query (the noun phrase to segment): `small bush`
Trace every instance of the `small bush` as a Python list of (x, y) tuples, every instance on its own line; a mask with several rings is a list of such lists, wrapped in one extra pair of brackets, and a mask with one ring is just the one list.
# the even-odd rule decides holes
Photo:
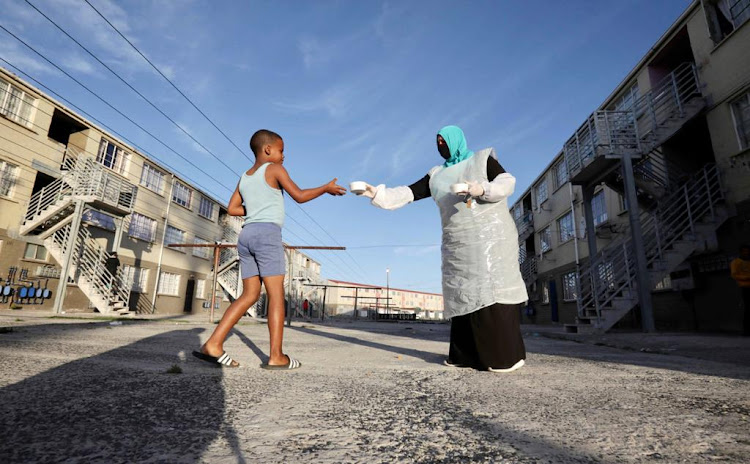
[(165, 371), (169, 374), (178, 374), (182, 373), (182, 371), (181, 367), (175, 364)]

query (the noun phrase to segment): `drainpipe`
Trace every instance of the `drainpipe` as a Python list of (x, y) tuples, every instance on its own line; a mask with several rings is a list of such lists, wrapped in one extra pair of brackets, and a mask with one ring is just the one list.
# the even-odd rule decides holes
[(571, 208), (573, 220), (573, 230), (575, 253), (575, 259), (576, 265), (579, 265), (579, 254), (577, 232), (577, 220), (575, 212), (573, 192), (572, 183), (568, 181)]
[(160, 278), (165, 239), (169, 220), (169, 212), (172, 200), (173, 191), (175, 180), (174, 174), (172, 174), (172, 180), (170, 188), (170, 192), (168, 198), (168, 202), (165, 214), (165, 223), (161, 241), (159, 257), (158, 261), (155, 285), (151, 305), (151, 313), (155, 313), (155, 302), (158, 291), (158, 289)]

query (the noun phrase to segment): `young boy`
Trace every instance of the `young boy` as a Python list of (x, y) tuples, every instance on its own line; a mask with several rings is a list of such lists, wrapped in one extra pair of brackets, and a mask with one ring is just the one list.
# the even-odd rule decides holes
[(285, 256), (281, 238), (284, 215), (283, 190), (299, 203), (305, 203), (326, 193), (337, 196), (342, 195), (347, 191), (336, 183), (337, 178), (320, 187), (301, 190), (292, 180), (283, 165), (284, 157), (284, 142), (280, 135), (268, 130), (259, 130), (250, 138), (250, 146), (256, 158), (255, 164), (242, 175), (237, 187), (230, 200), (227, 210), (230, 215), (245, 217), (244, 224), (237, 243), (244, 292), (228, 308), (211, 336), (199, 350), (192, 354), (202, 360), (228, 367), (239, 367), (239, 363), (230, 358), (223, 349), (223, 344), (229, 332), (250, 306), (258, 300), (262, 282), (265, 286), (269, 301), (267, 319), (270, 337), (270, 356), (267, 364), (260, 365), (266, 369), (294, 369), (301, 366), (300, 362), (284, 354), (282, 348), (284, 313), (284, 294)]

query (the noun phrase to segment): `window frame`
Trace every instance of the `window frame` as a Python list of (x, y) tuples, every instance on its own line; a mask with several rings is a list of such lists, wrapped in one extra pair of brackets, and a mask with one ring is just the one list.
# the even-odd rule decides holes
[[(201, 199), (199, 203), (198, 215), (206, 219), (213, 221), (215, 202), (211, 200), (204, 195), (201, 195)], [(204, 206), (206, 203), (210, 207), (210, 211), (208, 215), (204, 214)]]
[[(33, 130), (34, 125), (33, 121), (36, 115), (38, 97), (24, 90), (3, 77), (0, 77), (0, 114), (7, 119), (28, 129)], [(19, 102), (16, 108), (11, 111), (10, 106), (10, 101), (14, 98)], [(28, 111), (27, 116), (22, 116), (24, 106)], [(16, 95), (12, 94), (14, 89), (17, 93)]]
[[(569, 175), (566, 161), (563, 157), (563, 159), (554, 165), (552, 170), (553, 174), (553, 186), (555, 191), (564, 186), (569, 180)], [(561, 183), (560, 176), (560, 168), (564, 166), (564, 177)]]
[[(19, 166), (1, 158), (0, 161), (0, 197), (8, 198), (12, 198), (15, 192), (15, 188), (20, 170)], [(7, 191), (3, 193), (3, 191), (7, 185)]]
[[(601, 189), (592, 196), (591, 203), (592, 210), (593, 220), (595, 227), (597, 227), (607, 222), (609, 219), (606, 202), (605, 190)], [(597, 216), (596, 205), (597, 198), (601, 198), (600, 202), (602, 210)], [(599, 220), (597, 219), (602, 218)]]
[[(164, 243), (165, 247), (168, 243), (179, 244), (186, 244), (186, 235), (187, 235), (185, 231), (171, 225), (166, 224), (166, 230), (164, 236)], [(181, 238), (179, 241), (170, 241), (170, 236), (175, 234), (174, 232), (170, 233), (170, 231), (175, 231), (179, 233)], [(181, 251), (183, 250), (175, 249), (177, 251)]]
[[(142, 240), (149, 243), (154, 243), (156, 238), (157, 221), (145, 215), (135, 212), (133, 212), (130, 219), (130, 223), (128, 229), (128, 236), (135, 239)], [(151, 238), (146, 238), (139, 235), (133, 234), (133, 230), (134, 218), (137, 216), (151, 222), (151, 225), (149, 233)], [(139, 224), (138, 227), (142, 227)]]
[[(159, 278), (159, 281), (157, 289), (157, 294), (167, 296), (179, 296), (179, 291), (181, 280), (181, 275), (176, 273), (172, 273), (167, 271), (161, 271)], [(167, 293), (173, 289), (174, 293)], [(167, 275), (168, 277), (173, 280), (166, 279)]]
[[(206, 247), (192, 247), (192, 255), (196, 257), (208, 260), (211, 258), (211, 252), (210, 248)], [(204, 244), (210, 244), (210, 241), (196, 235), (193, 239), (193, 245)]]
[[(549, 187), (547, 181), (546, 174), (544, 178), (536, 184), (534, 188), (535, 190), (535, 197), (537, 204), (537, 208), (541, 208), (541, 205), (549, 199)], [(544, 186), (545, 198), (540, 200), (539, 192), (542, 185)]]
[[(545, 253), (552, 250), (552, 242), (551, 225), (547, 225), (547, 226), (541, 229), (539, 233), (540, 243), (540, 248), (541, 253)], [(548, 237), (548, 241), (547, 248), (544, 247), (544, 242), (543, 238), (545, 235)]]
[[(568, 302), (577, 301), (577, 287), (576, 272), (572, 271), (561, 275), (561, 279), (563, 294), (563, 301)], [(568, 287), (572, 283), (572, 288)]]
[[(126, 173), (130, 155), (128, 151), (104, 137), (102, 136), (96, 159), (97, 163), (113, 171), (123, 175)], [(112, 161), (108, 163), (106, 159), (109, 147), (112, 147)]]
[[(43, 262), (48, 262), (49, 255), (48, 251), (44, 245), (35, 244), (35, 243), (26, 242), (26, 245), (24, 251), (23, 259), (28, 261)], [(32, 257), (28, 257), (28, 251), (31, 247), (35, 247), (34, 256)], [(39, 259), (38, 255), (40, 250), (44, 250), (44, 257)]]
[[(189, 210), (191, 209), (193, 194), (193, 189), (184, 183), (177, 180), (176, 179), (172, 191), (172, 196), (171, 201), (176, 204)], [(187, 199), (185, 200), (181, 198), (181, 193), (187, 193)]]
[(149, 269), (125, 264), (122, 268), (123, 275), (131, 280), (133, 284), (130, 291), (134, 293), (148, 293), (148, 283)]
[[(750, 148), (750, 91), (747, 91), (745, 94), (732, 100), (730, 104), (730, 108), (738, 144), (740, 151)], [(743, 119), (738, 105), (744, 98), (748, 115), (747, 121)], [(747, 123), (747, 127), (743, 126)]]
[[(164, 187), (166, 183), (166, 173), (156, 168), (149, 163), (144, 163), (143, 166), (140, 181), (140, 185), (155, 193), (162, 195), (164, 191)], [(159, 184), (158, 187), (154, 188), (150, 185), (149, 181), (158, 175)]]
[[(565, 243), (575, 238), (575, 223), (574, 225), (575, 218), (572, 210), (570, 210), (564, 214), (557, 218), (556, 223), (558, 231), (559, 244)], [(570, 221), (569, 229), (565, 237), (563, 235), (564, 230), (562, 222), (564, 220), (569, 217)]]

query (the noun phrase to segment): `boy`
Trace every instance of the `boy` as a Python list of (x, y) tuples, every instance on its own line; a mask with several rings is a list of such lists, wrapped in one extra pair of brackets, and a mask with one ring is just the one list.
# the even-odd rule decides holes
[(347, 191), (336, 183), (337, 178), (320, 187), (301, 190), (292, 180), (283, 165), (284, 157), (284, 142), (280, 135), (268, 130), (259, 130), (250, 138), (250, 146), (256, 158), (255, 164), (242, 175), (237, 187), (230, 200), (227, 210), (230, 215), (243, 216), (245, 221), (237, 243), (244, 292), (228, 308), (211, 336), (199, 350), (192, 354), (202, 360), (228, 367), (240, 367), (238, 363), (228, 356), (223, 349), (223, 344), (229, 332), (250, 306), (258, 300), (262, 283), (265, 287), (269, 300), (267, 319), (270, 337), (270, 356), (267, 364), (260, 365), (266, 369), (294, 369), (300, 367), (302, 363), (282, 353), (282, 344), (284, 316), (284, 294), (285, 258), (281, 237), (284, 215), (283, 190), (299, 203), (305, 203), (326, 193), (337, 196), (342, 195)]

